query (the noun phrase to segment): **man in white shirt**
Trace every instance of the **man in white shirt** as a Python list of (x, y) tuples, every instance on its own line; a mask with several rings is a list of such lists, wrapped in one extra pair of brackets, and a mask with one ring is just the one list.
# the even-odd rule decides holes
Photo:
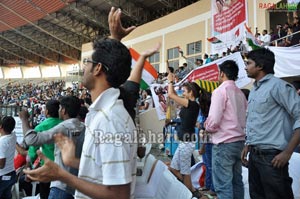
[[(113, 39), (107, 38), (103, 40), (96, 41), (93, 46), (94, 50), (91, 56), (83, 60), (84, 66), (83, 84), (90, 92), (93, 103), (89, 108), (85, 123), (86, 127), (86, 131), (82, 154), (80, 161), (73, 161), (71, 167), (79, 167), (79, 172), (78, 177), (72, 175), (59, 167), (39, 153), (41, 158), (45, 160), (45, 165), (37, 170), (31, 171), (25, 171), (31, 179), (35, 180), (44, 181), (59, 180), (75, 188), (77, 191), (75, 195), (76, 198), (112, 198), (124, 199), (133, 198), (133, 194), (135, 186), (136, 164), (136, 157), (137, 145), (134, 141), (135, 137), (135, 127), (132, 119), (124, 107), (122, 100), (118, 99), (120, 94), (119, 88), (121, 84), (125, 82), (129, 75), (131, 70), (131, 57), (128, 49), (119, 41), (132, 31), (134, 27), (124, 29), (120, 23), (121, 10), (112, 9), (109, 15), (110, 29), (117, 29), (117, 31), (111, 31)], [(111, 26), (111, 20), (115, 22), (115, 26)], [(67, 161), (63, 163), (69, 164)]]
[(11, 189), (16, 180), (16, 173), (14, 169), (14, 160), (13, 162), (16, 146), (16, 137), (14, 133), (12, 133), (12, 132), (15, 127), (15, 123), (16, 123), (13, 117), (9, 116), (4, 116), (4, 117), (0, 119), (0, 135), (1, 133), (0, 140), (0, 198), (10, 199), (12, 198)]
[(259, 39), (262, 43), (263, 46), (269, 46), (271, 40), (271, 36), (268, 34), (267, 30), (263, 30), (262, 34), (259, 38)]

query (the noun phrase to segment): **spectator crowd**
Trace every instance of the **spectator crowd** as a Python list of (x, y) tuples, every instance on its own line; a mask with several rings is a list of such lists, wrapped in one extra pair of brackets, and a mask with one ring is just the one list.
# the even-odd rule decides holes
[[(84, 68), (82, 83), (85, 88), (79, 88), (76, 83), (65, 89), (65, 81), (53, 81), (42, 84), (24, 83), (26, 84), (10, 83), (1, 89), (1, 103), (5, 106), (9, 105), (25, 107), (19, 114), (22, 124), (24, 139), (22, 143), (16, 145), (16, 139), (12, 132), (16, 123), (12, 116), (0, 117), (0, 198), (11, 198), (11, 188), (16, 180), (16, 174), (13, 163), (15, 148), (31, 169), (24, 170), (26, 182), (35, 181), (42, 182), (39, 187), (42, 198), (116, 198), (125, 199), (134, 198), (136, 178), (136, 160), (138, 144), (135, 140), (135, 108), (138, 98), (142, 98), (139, 110), (144, 111), (154, 106), (150, 91), (139, 92), (139, 84), (145, 59), (157, 52), (160, 45), (141, 53), (135, 68), (131, 70), (131, 57), (128, 49), (119, 41), (136, 27), (124, 28), (120, 21), (121, 10), (112, 8), (109, 14), (110, 37), (93, 42), (93, 54), (83, 60)], [(195, 125), (202, 129), (201, 134), (210, 137), (205, 144), (204, 161), (208, 169), (206, 184), (208, 191), (207, 198), (216, 196), (220, 199), (244, 199), (244, 189), (242, 179), (242, 164), (249, 168), (249, 185), (251, 198), (289, 199), (294, 197), (288, 169), (288, 162), (293, 152), (300, 142), (300, 100), (295, 88), (290, 84), (274, 77), (275, 54), (266, 48), (246, 52), (242, 41), (238, 46), (223, 53), (222, 56), (204, 54), (204, 60), (198, 58), (193, 67), (208, 63), (234, 52), (241, 51), (245, 59), (247, 76), (255, 80), (254, 87), (250, 92), (249, 98), (236, 86), (235, 81), (238, 76), (239, 68), (234, 60), (227, 60), (219, 65), (219, 80), (221, 84), (211, 95), (192, 81), (183, 84), (183, 94), (179, 97), (174, 89), (174, 84), (190, 72), (188, 64), (184, 64), (176, 70), (170, 67), (168, 73), (160, 76), (158, 82), (163, 81), (168, 84), (168, 96), (181, 106), (179, 114), (181, 122), (177, 132), (180, 142), (170, 166), (172, 172), (192, 193), (194, 197), (201, 198), (203, 194), (194, 188), (191, 181), (191, 158), (195, 143)], [(272, 38), (265, 29), (259, 38), (263, 45), (269, 45)], [(299, 30), (299, 21), (297, 17), (292, 31)], [(294, 34), (290, 41), (292, 46), (295, 39), (299, 44), (299, 39)], [(278, 25), (278, 34), (283, 35)], [(28, 122), (31, 116), (32, 122)], [(41, 147), (42, 151), (37, 151)]]

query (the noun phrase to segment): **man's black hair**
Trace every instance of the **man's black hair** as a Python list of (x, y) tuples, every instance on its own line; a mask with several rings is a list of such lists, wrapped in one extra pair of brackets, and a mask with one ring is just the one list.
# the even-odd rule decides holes
[(171, 73), (174, 73), (174, 68), (172, 67), (168, 67), (168, 68)]
[(11, 116), (5, 116), (1, 118), (0, 119), (0, 124), (3, 129), (6, 133), (11, 134), (12, 131), (14, 130), (15, 126), (16, 123), (14, 118)]
[(113, 39), (105, 38), (107, 39), (95, 40), (93, 46), (94, 51), (92, 55), (92, 60), (97, 63), (93, 64), (93, 66), (96, 66), (96, 64), (100, 63), (104, 65), (102, 68), (106, 75), (106, 79), (110, 86), (117, 88), (126, 81), (130, 74), (131, 68), (131, 63), (132, 59), (129, 51), (126, 46), (119, 41)]
[(81, 105), (80, 102), (79, 98), (78, 98), (74, 96), (66, 96), (61, 98), (60, 103), (61, 107), (65, 109), (70, 118), (75, 118), (77, 117), (80, 110)]
[(88, 112), (88, 108), (85, 106), (81, 106), (78, 114), (80, 120), (83, 121), (85, 120), (86, 116), (86, 115)]
[(59, 117), (59, 101), (57, 100), (49, 100), (46, 104), (46, 108), (48, 112), (48, 114), (50, 117), (57, 118)]
[(239, 68), (236, 62), (232, 60), (227, 60), (225, 61), (219, 65), (220, 72), (222, 72), (226, 75), (229, 80), (233, 80), (235, 81), (238, 77)]
[(247, 58), (252, 60), (255, 62), (256, 66), (261, 67), (263, 71), (267, 74), (274, 74), (274, 71), (275, 57), (274, 53), (268, 49), (264, 48), (260, 48), (249, 52), (247, 56)]

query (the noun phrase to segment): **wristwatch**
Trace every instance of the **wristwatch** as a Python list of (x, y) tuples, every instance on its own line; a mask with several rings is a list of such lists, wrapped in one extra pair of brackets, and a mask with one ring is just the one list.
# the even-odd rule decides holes
[(174, 84), (174, 82), (173, 81), (169, 81), (168, 84)]

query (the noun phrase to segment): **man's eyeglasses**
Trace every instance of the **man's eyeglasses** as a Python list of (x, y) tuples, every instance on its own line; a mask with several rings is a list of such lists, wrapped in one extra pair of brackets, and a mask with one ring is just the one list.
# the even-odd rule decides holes
[(98, 62), (96, 62), (87, 58), (84, 58), (83, 60), (83, 64), (86, 65), (89, 63), (97, 64), (101, 64), (105, 69), (107, 71), (109, 71), (109, 69), (105, 64)]

